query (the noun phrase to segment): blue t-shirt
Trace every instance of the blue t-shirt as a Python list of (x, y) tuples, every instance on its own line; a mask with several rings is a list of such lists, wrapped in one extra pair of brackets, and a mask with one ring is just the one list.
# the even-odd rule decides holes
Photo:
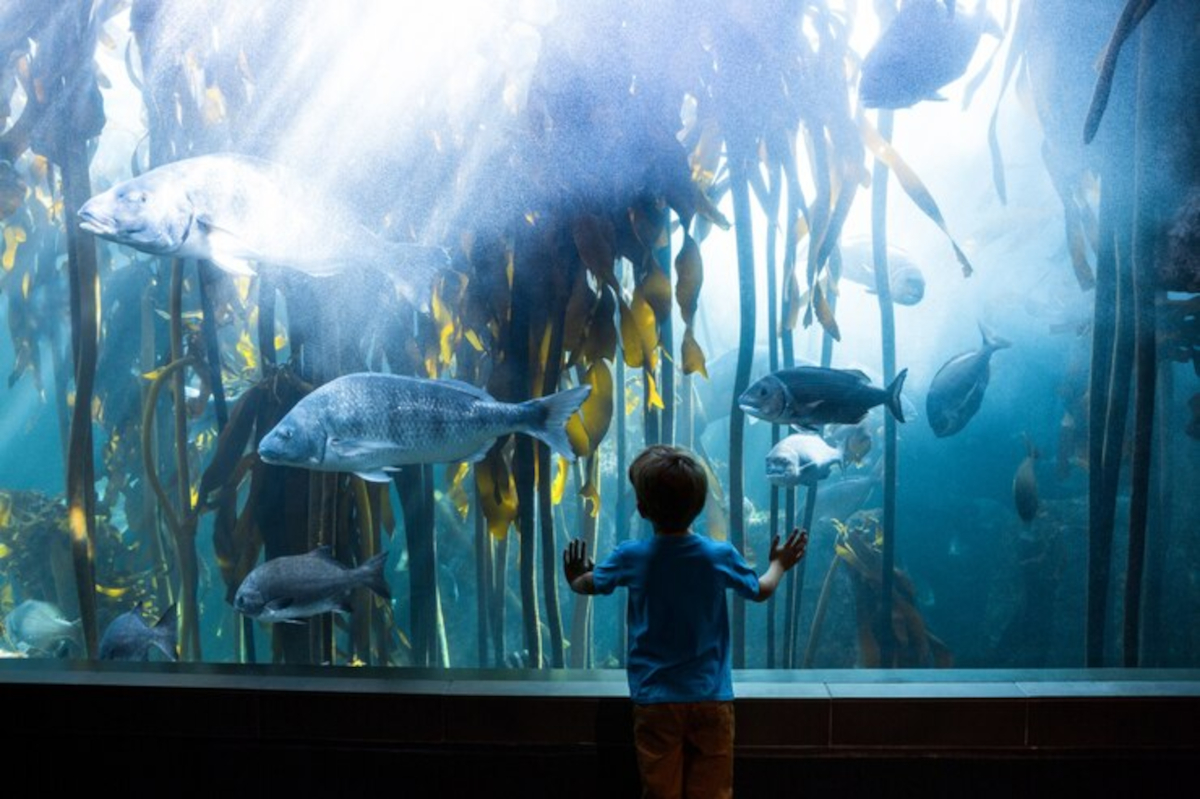
[(679, 535), (654, 535), (650, 539), (623, 543), (592, 572), (596, 593), (609, 594), (618, 586), (628, 587), (627, 623), (629, 647), (627, 671), (632, 701), (639, 704), (733, 700), (730, 639), (725, 590), (731, 588), (750, 600), (758, 596), (758, 577), (733, 546), (695, 534)]

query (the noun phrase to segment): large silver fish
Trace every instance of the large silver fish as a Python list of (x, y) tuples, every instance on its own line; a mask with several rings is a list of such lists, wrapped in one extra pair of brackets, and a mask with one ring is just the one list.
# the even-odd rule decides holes
[(5, 632), (12, 646), (17, 650), (30, 656), (53, 656), (61, 653), (72, 643), (82, 651), (82, 630), (79, 621), (68, 621), (58, 607), (50, 603), (36, 600), (25, 600), (6, 615), (4, 620)]
[(518, 431), (535, 437), (569, 460), (575, 457), (565, 432), (566, 421), (576, 412), (590, 393), (591, 386), (576, 387), (547, 397), (520, 403), (502, 403), (480, 388), (455, 380), (435, 380), (374, 373), (358, 373), (337, 378), (304, 397), (261, 441), (258, 454), (267, 463), (299, 466), (320, 471), (347, 471), (376, 482), (390, 482), (389, 472), (404, 464), (482, 460), (496, 437)]
[(383, 573), (387, 552), (379, 553), (357, 568), (349, 568), (334, 559), (329, 546), (322, 546), (304, 555), (277, 557), (262, 564), (249, 573), (238, 588), (234, 601), (235, 609), (242, 614), (267, 622), (295, 621), (330, 611), (350, 612), (350, 596), (355, 587), (366, 587), (385, 599), (391, 599), (390, 590)]
[(820, 436), (810, 433), (796, 433), (781, 440), (771, 449), (766, 458), (766, 478), (769, 483), (783, 487), (793, 487), (799, 485), (812, 486), (829, 476), (834, 465), (843, 463), (843, 451), (829, 445)]
[(129, 611), (115, 618), (105, 630), (100, 643), (99, 657), (103, 660), (142, 661), (148, 660), (151, 646), (157, 648), (172, 661), (177, 660), (176, 605), (171, 605), (152, 627), (147, 624), (141, 614), (141, 603)]
[(749, 415), (770, 422), (812, 428), (831, 423), (856, 424), (862, 420), (870, 409), (881, 404), (885, 405), (900, 422), (905, 420), (901, 399), (901, 391), (908, 369), (901, 371), (887, 390), (871, 386), (869, 376), (858, 370), (811, 367), (796, 367), (771, 373), (750, 386), (738, 399), (739, 407)]
[(103, 237), (151, 254), (206, 259), (232, 274), (253, 274), (257, 265), (267, 264), (288, 267), (316, 276), (332, 275), (352, 267), (372, 266), (390, 274), (407, 298), (424, 305), (437, 270), (449, 263), (444, 249), (386, 241), (370, 231), (344, 206), (326, 199), (280, 166), (260, 159), (234, 154), (215, 154), (186, 159), (160, 166), (91, 198), (79, 211), (80, 227)]
[(941, 100), (939, 89), (964, 75), (984, 31), (997, 36), (1003, 35), (999, 26), (986, 11), (986, 3), (980, 1), (972, 12), (950, 13), (939, 0), (906, 0), (892, 22), (863, 61), (859, 91), (860, 100), (865, 108), (907, 108), (923, 100)]
[(961, 431), (979, 409), (990, 378), (990, 358), (996, 350), (1010, 347), (1011, 343), (1004, 339), (996, 337), (980, 324), (979, 328), (982, 336), (982, 346), (979, 350), (961, 353), (945, 363), (933, 378), (926, 400), (927, 414), (932, 429), (938, 437), (945, 437)]

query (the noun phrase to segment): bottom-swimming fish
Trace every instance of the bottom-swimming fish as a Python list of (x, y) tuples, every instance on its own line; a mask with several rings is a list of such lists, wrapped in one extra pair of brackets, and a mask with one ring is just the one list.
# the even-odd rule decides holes
[(1039, 454), (1031, 439), (1026, 434), (1027, 455), (1019, 466), (1014, 476), (1013, 485), (1013, 496), (1016, 509), (1023, 522), (1030, 524), (1036, 516), (1039, 504), (1038, 490), (1035, 471), (1035, 462)]
[(235, 609), (242, 614), (267, 622), (295, 621), (330, 611), (350, 612), (350, 594), (357, 587), (364, 586), (387, 600), (391, 598), (390, 590), (383, 573), (387, 552), (381, 552), (357, 568), (349, 568), (334, 559), (329, 546), (322, 546), (304, 555), (278, 557), (265, 562), (249, 573), (238, 588), (234, 602)]
[(147, 625), (141, 614), (142, 603), (131, 610), (115, 618), (106, 629), (101, 639), (99, 655), (101, 660), (142, 661), (148, 660), (151, 646), (157, 648), (172, 661), (177, 660), (176, 649), (177, 634), (176, 627), (176, 605), (170, 606), (153, 626)]
[(69, 645), (74, 644), (82, 651), (82, 632), (79, 620), (68, 621), (57, 606), (50, 603), (36, 600), (25, 600), (6, 615), (4, 622), (6, 635), (14, 649), (30, 656), (54, 656), (63, 653)]

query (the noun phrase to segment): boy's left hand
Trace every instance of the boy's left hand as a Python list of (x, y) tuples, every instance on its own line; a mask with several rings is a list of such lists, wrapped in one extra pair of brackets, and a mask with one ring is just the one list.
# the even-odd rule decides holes
[(808, 541), (808, 531), (796, 528), (792, 532), (781, 548), (778, 534), (772, 539), (769, 557), (770, 562), (778, 561), (785, 572), (791, 569), (804, 555)]
[(567, 582), (573, 584), (577, 578), (593, 570), (594, 562), (587, 557), (587, 542), (582, 539), (573, 539), (563, 553), (563, 567)]

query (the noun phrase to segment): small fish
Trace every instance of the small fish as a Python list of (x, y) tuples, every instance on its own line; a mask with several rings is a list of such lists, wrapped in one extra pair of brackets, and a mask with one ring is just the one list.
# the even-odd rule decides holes
[(89, 199), (78, 212), (82, 229), (150, 254), (209, 260), (220, 268), (235, 275), (254, 275), (256, 263), (287, 267), (316, 276), (334, 275), (352, 267), (372, 266), (388, 272), (406, 298), (426, 306), (437, 271), (450, 263), (445, 249), (386, 241), (365, 228), (348, 208), (315, 195), (313, 189), (278, 165), (263, 160), (235, 154), (215, 154), (181, 160), (152, 169)]
[(1038, 451), (1026, 433), (1027, 455), (1016, 471), (1013, 482), (1013, 493), (1014, 503), (1018, 514), (1025, 524), (1030, 524), (1035, 517), (1039, 506), (1038, 491), (1035, 470), (1035, 462), (1039, 456)]
[(901, 423), (905, 420), (901, 400), (901, 391), (908, 369), (901, 371), (887, 390), (872, 386), (868, 377), (862, 371), (811, 367), (798, 367), (774, 372), (754, 383), (739, 398), (739, 407), (748, 414), (763, 420), (779, 424), (788, 424), (810, 429), (829, 423), (858, 424), (872, 407), (884, 404)]
[(942, 366), (934, 377), (926, 399), (927, 414), (932, 429), (937, 437), (945, 437), (961, 431), (979, 409), (990, 378), (990, 360), (993, 353), (1000, 349), (1011, 347), (1011, 342), (994, 336), (980, 323), (979, 327), (983, 341), (981, 350), (962, 353), (953, 357)]
[(132, 609), (118, 616), (108, 625), (101, 639), (99, 656), (101, 660), (148, 661), (151, 646), (156, 648), (173, 661), (177, 660), (176, 605), (171, 605), (153, 626), (147, 625), (141, 614), (144, 603), (140, 603)]
[(818, 435), (811, 433), (796, 433), (781, 440), (772, 448), (766, 457), (766, 480), (773, 485), (784, 487), (793, 487), (799, 485), (813, 486), (830, 475), (833, 466), (843, 464), (844, 452), (831, 446)]
[(570, 461), (575, 457), (565, 431), (566, 422), (590, 395), (590, 384), (520, 403), (499, 402), (482, 389), (456, 380), (435, 380), (374, 373), (357, 373), (334, 379), (303, 398), (261, 441), (258, 452), (266, 463), (298, 466), (320, 471), (347, 471), (374, 482), (390, 482), (390, 473), (405, 464), (482, 460), (497, 437), (517, 431), (533, 436)]
[(938, 93), (941, 88), (962, 76), (967, 69), (984, 31), (998, 37), (1003, 33), (995, 20), (986, 12), (985, 3), (979, 2), (972, 13), (951, 13), (939, 0), (906, 0), (893, 20), (863, 61), (858, 97), (865, 108), (907, 108), (923, 100), (944, 100)]
[(239, 613), (266, 622), (292, 622), (330, 611), (351, 612), (350, 595), (357, 586), (365, 587), (387, 600), (392, 597), (383, 572), (388, 553), (381, 552), (357, 568), (348, 568), (333, 558), (330, 547), (322, 546), (304, 555), (277, 557), (262, 564), (248, 574), (235, 593), (234, 606)]
[(69, 622), (55, 604), (36, 600), (25, 600), (5, 616), (4, 623), (6, 634), (11, 645), (18, 651), (31, 656), (49, 657), (63, 655), (72, 643), (82, 652), (82, 630), (79, 620)]
[[(927, 287), (923, 272), (907, 252), (897, 247), (888, 245), (888, 259), (889, 286), (892, 302), (907, 306), (917, 305), (923, 298)], [(871, 293), (876, 293), (875, 271), (870, 243), (860, 238), (849, 242), (841, 248), (842, 262), (841, 278), (862, 285)]]

